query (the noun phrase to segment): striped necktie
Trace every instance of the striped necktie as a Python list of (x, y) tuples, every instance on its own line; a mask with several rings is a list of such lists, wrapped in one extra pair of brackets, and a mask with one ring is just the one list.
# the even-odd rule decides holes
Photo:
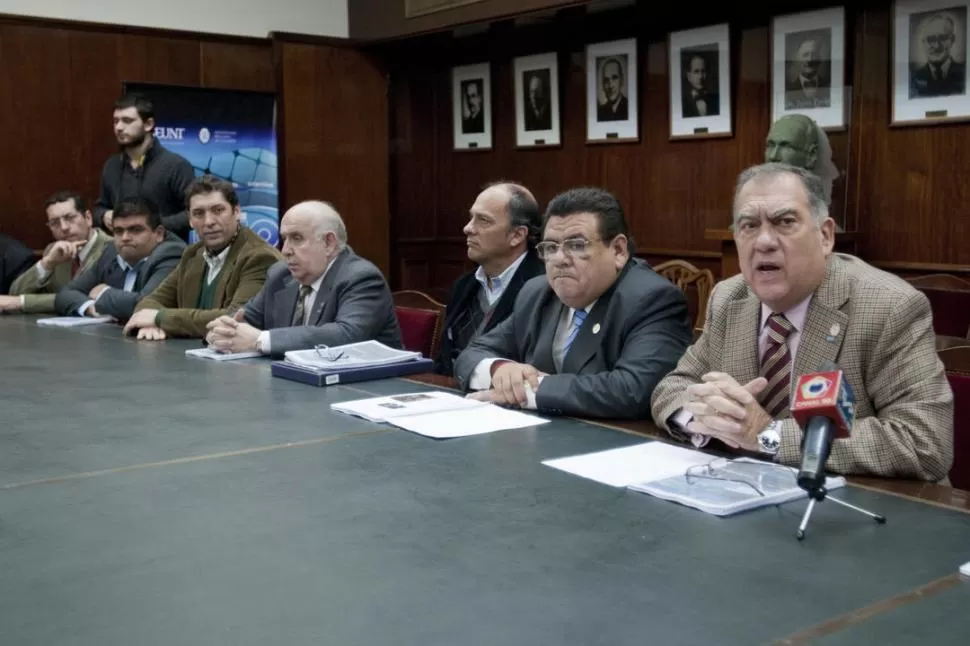
[(760, 374), (768, 380), (768, 384), (759, 399), (762, 406), (768, 414), (775, 418), (788, 408), (791, 382), (792, 356), (787, 341), (788, 337), (794, 328), (783, 314), (772, 314), (767, 321), (768, 333), (768, 339), (767, 348), (762, 358)]
[(573, 315), (572, 326), (568, 336), (563, 347), (563, 357), (567, 354), (572, 344), (575, 340), (587, 316), (587, 312), (584, 310), (575, 310)]
[(312, 291), (312, 287), (307, 285), (300, 286), (300, 288), (295, 308), (291, 321), (291, 326), (301, 326), (305, 325), (306, 311), (305, 313), (306, 300)]

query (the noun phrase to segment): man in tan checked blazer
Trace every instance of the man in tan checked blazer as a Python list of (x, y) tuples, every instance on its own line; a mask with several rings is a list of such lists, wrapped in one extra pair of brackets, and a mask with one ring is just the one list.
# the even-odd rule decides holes
[(713, 437), (734, 448), (760, 452), (790, 466), (801, 463), (801, 431), (787, 409), (791, 382), (801, 374), (819, 371), (822, 362), (833, 361), (842, 369), (856, 396), (856, 419), (850, 438), (833, 442), (827, 469), (844, 474), (866, 474), (937, 481), (947, 478), (953, 455), (953, 397), (936, 351), (928, 299), (904, 281), (848, 255), (833, 254), (835, 222), (828, 215), (821, 182), (810, 172), (782, 164), (766, 164), (746, 170), (739, 178), (734, 203), (734, 230), (742, 273), (718, 284), (710, 297), (703, 334), (655, 389), (652, 399), (653, 420), (676, 438), (702, 446)]

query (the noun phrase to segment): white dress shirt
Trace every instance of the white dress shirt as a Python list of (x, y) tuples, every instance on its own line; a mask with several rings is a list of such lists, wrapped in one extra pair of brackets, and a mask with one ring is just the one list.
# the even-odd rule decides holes
[[(330, 269), (336, 259), (336, 257), (330, 261), (330, 262), (322, 274), (310, 285), (311, 289), (310, 293), (305, 297), (304, 304), (304, 324), (313, 311), (319, 291), (323, 281)], [(270, 330), (265, 330), (260, 332), (257, 341), (257, 346), (262, 354), (267, 355), (271, 353)]]
[[(553, 342), (553, 363), (560, 370), (564, 357), (564, 345), (572, 329), (576, 310), (572, 308), (562, 308)], [(469, 389), (474, 390), (484, 390), (491, 388), (491, 366), (497, 361), (502, 361), (501, 357), (481, 360), (474, 370), (469, 381)], [(524, 387), (527, 399), (526, 409), (536, 410), (536, 392), (532, 389), (530, 384), (526, 383)], [(597, 302), (594, 301), (584, 309), (588, 315)], [(544, 376), (540, 376), (538, 380), (540, 387)]]
[(210, 285), (215, 281), (224, 265), (232, 245), (231, 244), (218, 254), (214, 256), (207, 252), (202, 253), (208, 268), (206, 279), (207, 285)]

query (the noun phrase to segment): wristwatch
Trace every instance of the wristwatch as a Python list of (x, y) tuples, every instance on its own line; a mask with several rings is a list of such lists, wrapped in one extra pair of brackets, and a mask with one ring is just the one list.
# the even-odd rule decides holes
[(777, 454), (780, 449), (781, 437), (782, 421), (778, 420), (772, 420), (757, 436), (758, 448), (761, 453), (773, 456)]

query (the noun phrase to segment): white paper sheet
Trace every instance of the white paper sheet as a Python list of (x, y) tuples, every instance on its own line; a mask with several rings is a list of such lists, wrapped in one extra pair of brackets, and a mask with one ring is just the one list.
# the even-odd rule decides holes
[[(418, 393), (406, 393), (383, 397), (369, 398), (331, 404), (331, 409), (348, 414), (355, 415), (374, 422), (387, 422), (407, 416), (455, 410), (473, 411), (489, 404), (450, 393), (438, 391), (429, 391)], [(470, 414), (475, 415), (477, 411)]]
[(696, 464), (704, 464), (710, 462), (714, 457), (698, 451), (654, 441), (632, 446), (576, 456), (547, 460), (542, 464), (614, 487), (625, 487), (631, 484), (647, 482), (684, 474), (687, 468)]
[(257, 358), (263, 356), (258, 352), (252, 351), (248, 352), (228, 353), (222, 353), (208, 347), (186, 350), (185, 355), (197, 358), (208, 359), (218, 361), (229, 361), (250, 358)]
[(78, 317), (68, 316), (66, 317), (54, 317), (38, 319), (36, 322), (38, 326), (47, 327), (76, 327), (103, 324), (112, 322), (113, 318), (109, 316), (97, 317)]
[(427, 437), (439, 439), (462, 437), (489, 433), (499, 431), (526, 428), (548, 423), (547, 419), (489, 404), (485, 407), (477, 408), (473, 410), (453, 410), (417, 415), (410, 415), (389, 420), (391, 424)]

